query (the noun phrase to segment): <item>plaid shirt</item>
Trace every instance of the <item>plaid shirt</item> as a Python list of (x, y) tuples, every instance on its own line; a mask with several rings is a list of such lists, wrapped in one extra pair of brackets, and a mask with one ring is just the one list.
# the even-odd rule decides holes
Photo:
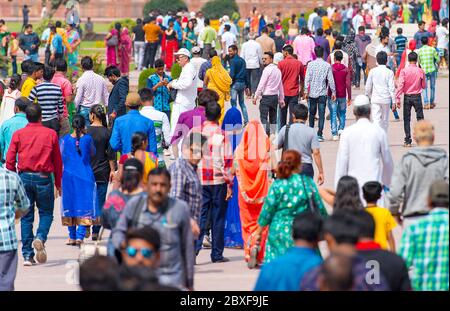
[(0, 252), (17, 250), (18, 246), (18, 241), (16, 235), (14, 220), (15, 222), (15, 211), (18, 209), (22, 211), (28, 211), (30, 203), (25, 191), (23, 184), (17, 174), (0, 167)]
[(413, 266), (412, 286), (414, 290), (424, 290), (429, 291), (444, 290), (449, 291), (449, 212), (447, 208), (434, 208), (429, 215), (406, 228), (403, 234), (400, 246), (399, 253), (405, 260), (407, 267)]
[(195, 168), (187, 161), (183, 158), (179, 158), (170, 166), (169, 170), (171, 175), (171, 196), (177, 198), (186, 202), (190, 208), (191, 212), (191, 217), (197, 221), (199, 221), (199, 217), (202, 205), (202, 187)]
[(421, 47), (418, 51), (419, 63), (422, 69), (424, 70), (425, 74), (431, 73), (437, 70), (436, 64), (439, 62), (439, 57), (437, 52), (436, 49), (431, 47), (427, 45)]
[(233, 155), (229, 139), (225, 133), (217, 123), (209, 121), (205, 121), (201, 127), (193, 128), (192, 131), (201, 132), (207, 139), (208, 148), (204, 152), (197, 171), (202, 185), (219, 185), (225, 183), (232, 186), (233, 178), (231, 171), (233, 163)]

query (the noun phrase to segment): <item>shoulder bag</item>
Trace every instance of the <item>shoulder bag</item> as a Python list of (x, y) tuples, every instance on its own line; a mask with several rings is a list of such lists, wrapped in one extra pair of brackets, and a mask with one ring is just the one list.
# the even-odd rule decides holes
[(114, 35), (112, 36), (107, 41), (107, 46), (112, 47), (118, 46), (118, 36)]
[[(307, 211), (312, 213), (315, 214), (320, 214), (319, 208), (313, 198), (313, 193), (310, 194), (312, 195), (308, 195), (308, 192), (304, 180), (305, 176), (304, 175), (300, 175), (302, 181), (303, 187), (307, 197)], [(310, 191), (311, 189), (312, 191), (311, 187), (308, 187)]]

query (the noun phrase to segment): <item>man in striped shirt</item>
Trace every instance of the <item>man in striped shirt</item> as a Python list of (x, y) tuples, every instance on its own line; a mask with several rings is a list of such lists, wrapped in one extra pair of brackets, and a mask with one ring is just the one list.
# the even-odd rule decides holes
[(153, 93), (151, 89), (147, 88), (144, 88), (138, 91), (140, 97), (141, 103), (143, 107), (140, 111), (141, 115), (148, 118), (153, 121), (156, 136), (158, 159), (158, 167), (165, 167), (163, 141), (167, 147), (170, 143), (170, 123), (167, 114), (163, 112), (156, 110), (153, 104)]
[(63, 104), (63, 100), (61, 87), (58, 85), (50, 82), (53, 77), (55, 72), (53, 68), (46, 66), (44, 70), (43, 76), (44, 82), (34, 87), (31, 92), (28, 98), (31, 102), (37, 101), (37, 103), (41, 106), (42, 112), (42, 124), (46, 127), (54, 130), (59, 134), (60, 126), (59, 118), (62, 117), (64, 111)]

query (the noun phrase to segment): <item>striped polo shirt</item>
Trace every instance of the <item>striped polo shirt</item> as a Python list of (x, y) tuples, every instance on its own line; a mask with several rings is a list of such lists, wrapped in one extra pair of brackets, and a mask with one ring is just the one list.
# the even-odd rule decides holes
[(59, 85), (46, 81), (32, 88), (32, 90), (28, 98), (33, 103), (35, 99), (42, 109), (42, 121), (48, 121), (57, 118), (64, 113), (63, 102), (62, 91)]

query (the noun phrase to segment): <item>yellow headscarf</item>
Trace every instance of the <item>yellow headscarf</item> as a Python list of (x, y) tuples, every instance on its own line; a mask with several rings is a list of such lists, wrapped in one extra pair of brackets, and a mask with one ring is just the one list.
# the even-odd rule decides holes
[(213, 88), (217, 88), (221, 92), (225, 94), (225, 98), (230, 93), (230, 89), (232, 82), (232, 80), (229, 74), (222, 65), (220, 58), (218, 56), (214, 56), (211, 61), (212, 67), (208, 69), (209, 73), (210, 83), (213, 82)]

